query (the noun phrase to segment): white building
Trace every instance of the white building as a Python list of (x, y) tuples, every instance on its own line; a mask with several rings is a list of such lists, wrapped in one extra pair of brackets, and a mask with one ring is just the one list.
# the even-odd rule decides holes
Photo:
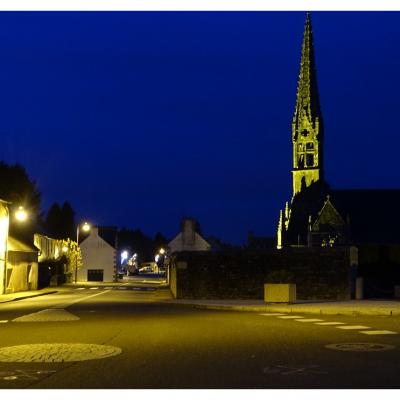
[(181, 225), (181, 231), (168, 245), (169, 255), (175, 252), (190, 251), (211, 251), (211, 246), (196, 230), (197, 225), (197, 221), (193, 219), (183, 219)]
[(100, 229), (100, 235), (98, 227), (92, 227), (88, 236), (80, 243), (80, 247), (82, 256), (82, 267), (77, 270), (77, 282), (98, 281), (111, 282), (115, 280), (116, 272), (116, 242), (116, 230), (109, 229), (107, 230)]

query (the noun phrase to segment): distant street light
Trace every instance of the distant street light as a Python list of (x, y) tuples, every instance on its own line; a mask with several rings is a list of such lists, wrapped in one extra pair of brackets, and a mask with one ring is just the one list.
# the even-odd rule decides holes
[(159, 252), (162, 256), (165, 252), (164, 248), (161, 248), (159, 251)]
[(128, 259), (128, 252), (129, 251), (125, 250), (121, 252), (121, 266), (124, 262), (124, 261)]
[(79, 243), (79, 236), (80, 228), (85, 232), (89, 232), (91, 228), (90, 224), (89, 224), (86, 222), (85, 221), (82, 225), (78, 224), (77, 229), (77, 237), (76, 235), (77, 249), (76, 259), (75, 268), (75, 276), (74, 280), (75, 284), (77, 283), (77, 279), (78, 261)]

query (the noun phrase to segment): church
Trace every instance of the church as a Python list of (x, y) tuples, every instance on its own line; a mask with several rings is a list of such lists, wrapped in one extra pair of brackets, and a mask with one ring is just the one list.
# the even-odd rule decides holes
[(377, 244), (395, 245), (400, 243), (399, 239), (400, 213), (396, 207), (400, 202), (400, 190), (392, 189), (385, 190), (372, 189), (336, 190), (330, 188), (324, 177), (324, 125), (319, 101), (311, 19), (310, 14), (307, 14), (302, 45), (300, 70), (295, 110), (292, 123), (293, 167), (292, 171), (293, 193), (291, 201), (286, 203), (285, 209), (280, 211), (277, 236), (277, 249), (292, 246), (305, 246), (310, 247), (321, 246), (356, 245)]

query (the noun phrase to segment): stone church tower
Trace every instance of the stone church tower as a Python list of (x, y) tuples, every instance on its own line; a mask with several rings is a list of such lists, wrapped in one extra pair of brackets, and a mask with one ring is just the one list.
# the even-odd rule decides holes
[[(317, 84), (311, 18), (309, 12), (306, 17), (302, 47), (301, 59), (295, 110), (292, 123), (293, 167), (292, 171), (293, 185), (292, 205), (295, 198), (302, 193), (313, 184), (324, 182), (323, 163), (323, 125), (318, 93)], [(285, 209), (280, 211), (277, 236), (277, 249), (281, 248), (286, 244), (288, 244), (286, 239), (293, 218), (292, 208), (286, 203)]]
[(303, 39), (300, 72), (297, 91), (297, 95), (295, 111), (292, 123), (293, 161), (293, 196), (313, 183), (323, 179), (323, 154), (322, 150), (323, 140), (323, 128), (318, 95), (314, 54), (312, 30), (311, 23), (310, 14), (307, 14)]

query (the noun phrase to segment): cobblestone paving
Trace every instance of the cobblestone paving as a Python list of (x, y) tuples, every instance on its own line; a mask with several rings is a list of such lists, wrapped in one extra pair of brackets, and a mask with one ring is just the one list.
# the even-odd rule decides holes
[(0, 348), (0, 362), (37, 362), (42, 363), (65, 362), (73, 362), (82, 361), (105, 358), (117, 355), (121, 353), (121, 349), (117, 347), (93, 344), (73, 343), (44, 343), (42, 344), (34, 344), (20, 345)]
[(80, 318), (63, 309), (59, 308), (52, 309), (47, 309), (34, 313), (25, 315), (17, 318), (12, 321), (14, 322), (39, 322), (62, 321), (75, 321), (80, 319)]

